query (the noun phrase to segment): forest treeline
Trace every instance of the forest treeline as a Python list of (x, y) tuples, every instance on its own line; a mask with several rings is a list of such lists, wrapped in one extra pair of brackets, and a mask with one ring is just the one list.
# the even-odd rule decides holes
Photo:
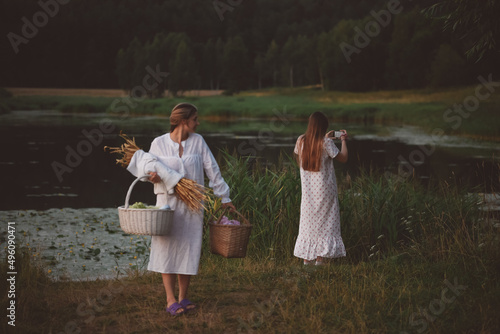
[[(420, 10), (436, 1), (384, 1), (240, 0), (193, 0), (187, 1), (161, 0), (41, 0), (37, 2), (25, 0), (0, 1), (3, 36), (0, 86), (99, 88), (121, 88), (128, 91), (135, 87), (144, 86), (144, 78), (150, 73), (161, 71), (161, 78), (148, 93), (158, 97), (166, 88), (174, 93), (192, 89), (222, 89), (231, 92), (250, 89), (284, 86), (319, 85), (325, 89), (358, 91), (448, 86), (474, 82), (479, 74), (495, 72), (497, 56), (488, 54), (478, 62), (465, 58), (466, 42), (444, 32), (440, 23), (423, 16)], [(47, 19), (45, 23), (40, 12), (45, 12)]]

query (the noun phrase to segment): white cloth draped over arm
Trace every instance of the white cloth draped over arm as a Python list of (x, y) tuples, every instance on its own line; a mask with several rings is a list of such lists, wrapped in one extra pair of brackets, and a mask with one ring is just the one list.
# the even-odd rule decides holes
[(169, 168), (160, 162), (156, 156), (150, 153), (145, 152), (142, 150), (137, 150), (134, 154), (127, 168), (128, 171), (137, 177), (149, 176), (148, 172), (155, 172), (159, 175), (169, 194), (173, 194), (175, 186), (183, 176), (183, 175)]
[(203, 159), (203, 163), (205, 172), (209, 180), (209, 187), (213, 189), (214, 195), (220, 198), (222, 203), (227, 203), (231, 202), (230, 195), (230, 188), (224, 180), (221, 174), (220, 169), (214, 157), (207, 144), (203, 140), (203, 153), (202, 151)]

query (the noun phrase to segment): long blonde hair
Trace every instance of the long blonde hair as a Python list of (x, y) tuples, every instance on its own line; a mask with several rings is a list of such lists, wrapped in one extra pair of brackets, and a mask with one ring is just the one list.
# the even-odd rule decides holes
[(320, 170), (321, 166), (321, 160), (323, 152), (323, 144), (327, 129), (328, 129), (328, 119), (322, 112), (314, 112), (309, 118), (308, 126), (305, 134), (301, 138), (301, 147), (299, 150), (299, 162), (304, 170), (316, 172)]
[(192, 104), (184, 102), (176, 105), (172, 110), (170, 117), (170, 132), (174, 131), (174, 130), (177, 126), (181, 124), (182, 120), (187, 120), (194, 115), (197, 111), (197, 107)]

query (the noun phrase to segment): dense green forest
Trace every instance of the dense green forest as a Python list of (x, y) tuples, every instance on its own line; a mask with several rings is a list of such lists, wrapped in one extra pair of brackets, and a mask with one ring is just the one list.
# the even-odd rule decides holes
[(479, 74), (499, 73), (498, 54), (487, 52), (479, 61), (465, 57), (469, 42), (443, 29), (440, 23), (423, 15), (421, 11), (437, 1), (400, 1), (252, 0), (191, 0), (187, 1), (133, 0), (2, 0), (0, 4), (0, 22), (3, 35), (0, 68), (0, 86), (96, 88), (121, 88), (125, 90), (144, 85), (144, 77), (151, 71), (170, 73), (150, 94), (160, 96), (164, 88), (176, 93), (192, 89), (221, 89), (232, 91), (280, 86), (289, 87), (311, 85), (320, 85), (325, 89), (358, 91), (448, 86), (473, 83)]

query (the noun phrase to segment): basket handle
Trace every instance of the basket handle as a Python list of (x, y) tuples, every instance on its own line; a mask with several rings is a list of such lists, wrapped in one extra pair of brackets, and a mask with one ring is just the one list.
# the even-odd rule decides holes
[(143, 179), (149, 179), (150, 176), (143, 176), (135, 179), (130, 186), (127, 193), (125, 201), (125, 205), (124, 208), (127, 209), (128, 209), (129, 205), (129, 201), (131, 193), (133, 188), (137, 182)]
[[(244, 224), (249, 225), (251, 224), (249, 222), (239, 211), (235, 210), (231, 212), (234, 213), (236, 213), (243, 221)], [(220, 216), (217, 220), (217, 224), (220, 224), (220, 222), (222, 218), (227, 212), (227, 211), (231, 208), (227, 207), (225, 208), (224, 208)], [(215, 214), (220, 210), (223, 208), (221, 207), (220, 206), (213, 215), (215, 219)]]

